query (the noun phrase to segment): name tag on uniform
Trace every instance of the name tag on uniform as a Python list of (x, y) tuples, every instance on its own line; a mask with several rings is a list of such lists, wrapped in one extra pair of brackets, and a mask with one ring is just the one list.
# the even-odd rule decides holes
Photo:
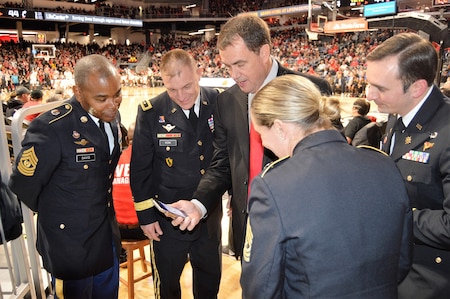
[(177, 140), (175, 139), (161, 139), (163, 140), (159, 140), (159, 146), (163, 147), (170, 146), (177, 146)]
[(82, 154), (76, 155), (76, 162), (91, 162), (95, 161), (96, 157), (95, 158), (95, 153), (90, 153), (92, 154)]

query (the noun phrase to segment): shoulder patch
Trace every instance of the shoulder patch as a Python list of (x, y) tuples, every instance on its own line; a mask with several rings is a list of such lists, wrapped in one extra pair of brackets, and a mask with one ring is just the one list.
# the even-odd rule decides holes
[(152, 109), (152, 105), (150, 101), (151, 100), (145, 100), (141, 102), (140, 105), (143, 111), (146, 111)]
[(360, 148), (372, 150), (380, 153), (386, 156), (390, 156), (387, 153), (377, 148), (367, 145), (358, 145), (357, 148)]
[(264, 176), (268, 171), (272, 169), (277, 165), (278, 165), (282, 162), (288, 159), (291, 156), (287, 156), (280, 158), (277, 160), (270, 163), (265, 166), (261, 175), (261, 177), (265, 177)]
[(70, 114), (73, 110), (73, 108), (71, 104), (67, 103), (66, 104), (50, 110), (50, 113), (54, 118), (49, 121), (49, 124), (51, 124), (61, 119)]

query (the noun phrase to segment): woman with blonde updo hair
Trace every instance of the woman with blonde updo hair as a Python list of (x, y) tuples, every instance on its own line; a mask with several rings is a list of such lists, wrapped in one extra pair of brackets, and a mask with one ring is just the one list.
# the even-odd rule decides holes
[(330, 102), (323, 98), (315, 85), (303, 77), (292, 75), (284, 75), (272, 80), (254, 96), (251, 106), (251, 118), (256, 130), (261, 134), (263, 144), (281, 158), (271, 164), (252, 181), (248, 205), (248, 219), (242, 261), (241, 285), (243, 298), (347, 298), (392, 299), (397, 298), (397, 283), (406, 276), (411, 263), (412, 212), (401, 176), (392, 160), (387, 156), (375, 150), (349, 146), (343, 135), (333, 127), (330, 120), (333, 110), (329, 108)]
[[(330, 129), (333, 128), (330, 119), (331, 115), (334, 115), (334, 111), (326, 106), (327, 102), (322, 96), (316, 85), (309, 80), (305, 78), (293, 75), (287, 75), (277, 78), (277, 84), (269, 84), (264, 87), (256, 94), (251, 106), (251, 117), (257, 131), (262, 135), (268, 129), (275, 125), (277, 131), (280, 135), (281, 141), (299, 141), (304, 137), (318, 130)], [(276, 146), (268, 145), (264, 143), (264, 138), (262, 138), (264, 146), (271, 150), (279, 157), (290, 155), (290, 153), (279, 154), (277, 151), (281, 150), (281, 144), (275, 144)], [(281, 125), (283, 124), (290, 124), (289, 126)], [(284, 130), (290, 129), (289, 132)]]

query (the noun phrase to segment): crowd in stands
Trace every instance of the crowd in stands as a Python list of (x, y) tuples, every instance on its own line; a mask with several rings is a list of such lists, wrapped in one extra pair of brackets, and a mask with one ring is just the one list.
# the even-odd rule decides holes
[[(169, 18), (190, 17), (190, 11), (180, 4), (172, 5), (160, 5), (158, 6), (150, 4), (146, 6), (141, 5), (141, 9), (136, 6), (121, 5), (108, 3), (105, 1), (97, 1), (87, 9), (76, 8), (67, 3), (56, 8), (40, 7), (34, 6), (33, 9), (61, 13), (65, 13), (113, 17), (139, 19), (164, 18)], [(294, 0), (290, 1), (286, 0), (263, 1), (245, 0), (210, 0), (208, 7), (200, 9), (200, 17), (229, 17), (243, 12), (282, 7), (309, 3), (305, 0)], [(15, 8), (27, 8), (24, 3), (5, 2), (2, 7)], [(77, 1), (77, 3), (83, 3), (83, 1)]]
[[(106, 56), (121, 69), (123, 84), (127, 86), (156, 86), (160, 84), (159, 69), (159, 61), (162, 55), (167, 51), (174, 48), (180, 48), (190, 51), (204, 71), (202, 77), (228, 77), (226, 66), (221, 64), (214, 39), (208, 42), (197, 37), (185, 38), (176, 38), (171, 35), (161, 37), (159, 43), (146, 46), (140, 44), (122, 45), (116, 45), (110, 44), (102, 47), (96, 44), (85, 45), (70, 43), (59, 43), (55, 44), (57, 54), (55, 58), (45, 59), (34, 58), (29, 50), (32, 45), (27, 42), (18, 43), (10, 42), (3, 43), (0, 48), (0, 87), (2, 92), (6, 93), (14, 91), (17, 86), (28, 86), (31, 90), (37, 87), (44, 88), (70, 88), (73, 84), (73, 68), (77, 60), (85, 55), (97, 53)], [(272, 55), (284, 66), (302, 72), (313, 74), (324, 78), (329, 81), (335, 94), (340, 94), (358, 97), (364, 97), (365, 89), (365, 56), (372, 48), (392, 35), (392, 31), (385, 30), (336, 35), (335, 37), (325, 36), (316, 41), (309, 41), (305, 31), (299, 28), (293, 28), (284, 30), (272, 32), (273, 44)], [(144, 66), (136, 67), (144, 55), (151, 55), (150, 63)], [(441, 82), (446, 82), (448, 76), (447, 69), (442, 72)], [(138, 63), (128, 63), (133, 57)]]

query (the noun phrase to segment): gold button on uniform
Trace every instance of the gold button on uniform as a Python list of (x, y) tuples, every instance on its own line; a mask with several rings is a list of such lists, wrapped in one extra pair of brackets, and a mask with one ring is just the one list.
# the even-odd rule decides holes
[(89, 167), (86, 163), (83, 167), (86, 171)]
[(200, 146), (202, 146), (202, 141), (200, 140), (196, 143)]
[(203, 169), (201, 169), (200, 172), (203, 176), (205, 174), (205, 170)]
[(108, 202), (107, 205), (109, 207), (111, 207), (111, 202)]
[(168, 145), (166, 148), (166, 151), (170, 151), (170, 147)]
[(60, 229), (65, 229), (65, 224), (61, 223), (60, 225)]
[(112, 189), (110, 187), (108, 190), (108, 193), (111, 193)]
[(406, 179), (407, 179), (407, 181), (411, 182), (413, 179), (414, 178), (410, 175), (408, 175)]
[(202, 162), (204, 159), (204, 155), (200, 155), (199, 158)]
[(440, 257), (436, 257), (435, 260), (436, 263), (439, 264), (442, 262), (442, 258)]

